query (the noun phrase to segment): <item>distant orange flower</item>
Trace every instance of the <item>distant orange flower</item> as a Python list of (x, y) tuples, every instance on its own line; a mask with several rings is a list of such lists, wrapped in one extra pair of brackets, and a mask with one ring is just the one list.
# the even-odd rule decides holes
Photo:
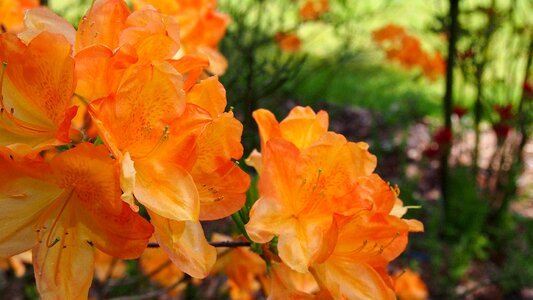
[(397, 25), (391, 24), (389, 24), (379, 29), (374, 31), (372, 34), (373, 39), (378, 43), (383, 43), (392, 40), (391, 43), (394, 43), (394, 40), (399, 39), (407, 34), (406, 30), (402, 27)]
[(431, 80), (435, 80), (440, 76), (446, 72), (446, 64), (440, 53), (435, 53), (433, 57), (429, 57), (429, 55), (425, 56), (428, 58), (424, 60), (421, 66), (423, 71), (427, 78)]
[(214, 74), (222, 75), (227, 67), (227, 61), (217, 50), (218, 45), (225, 33), (230, 20), (228, 15), (216, 11), (217, 4), (217, 0), (167, 0), (163, 1), (155, 0), (132, 0), (135, 11), (144, 8), (150, 5), (154, 7), (164, 14), (176, 17), (180, 26), (180, 37), (182, 48), (185, 54), (199, 54), (207, 56), (210, 62), (209, 70)]
[(305, 21), (318, 19), (319, 17), (329, 10), (329, 0), (305, 0), (305, 1), (301, 7), (299, 13), (301, 18)]
[(446, 66), (444, 60), (440, 54), (436, 53), (432, 56), (424, 51), (420, 42), (418, 39), (408, 34), (404, 28), (393, 24), (389, 24), (373, 32), (372, 35), (374, 40), (379, 46), (385, 50), (386, 56), (389, 60), (395, 60), (408, 69), (416, 67), (420, 67), (427, 78), (431, 80), (435, 80), (440, 76), (445, 73)]
[(402, 272), (400, 272), (394, 277), (395, 287), (395, 292), (400, 300), (423, 300), (428, 299), (429, 294), (426, 285), (422, 279), (419, 274), (409, 269), (407, 269)]
[[(184, 273), (175, 266), (172, 263), (165, 251), (159, 248), (147, 248), (142, 255), (139, 262), (142, 272), (151, 280), (166, 288), (170, 288), (168, 294), (172, 296), (177, 296), (185, 287), (185, 283), (180, 284), (180, 282), (184, 277)], [(174, 288), (170, 287), (174, 285)]]
[(96, 278), (101, 282), (103, 282), (112, 278), (123, 278), (126, 274), (126, 263), (122, 260), (113, 257), (95, 248), (94, 265), (94, 273)]
[(138, 257), (144, 249), (153, 230), (151, 225), (121, 201), (118, 179), (118, 167), (109, 156), (105, 147), (82, 143), (75, 148), (58, 154), (48, 163), (19, 156), (5, 148), (0, 148), (0, 197), (2, 205), (0, 216), (5, 226), (0, 235), (0, 257), (8, 257), (26, 250), (33, 248), (33, 262), (38, 289), (42, 298), (85, 298), (92, 281), (94, 253), (93, 246), (117, 258), (130, 259)]
[(293, 32), (279, 32), (275, 34), (275, 39), (278, 45), (283, 51), (290, 52), (296, 52), (300, 50), (301, 46), (301, 41), (299, 37)]
[[(265, 261), (257, 254), (253, 252), (248, 248), (242, 248), (238, 247), (233, 249), (225, 248), (217, 248), (219, 253), (217, 262), (213, 268), (212, 273), (217, 273), (222, 272), (227, 276), (231, 299), (240, 300), (247, 300), (255, 299), (255, 296), (260, 289), (261, 285), (266, 279), (266, 271), (267, 269)], [(214, 233), (212, 241), (227, 241), (232, 239), (229, 236)]]
[(32, 264), (32, 255), (31, 250), (27, 251), (23, 252), (5, 259), (0, 259), (0, 269), (6, 270), (11, 268), (14, 272), (15, 276), (19, 278), (24, 276), (26, 271), (26, 264)]
[(0, 33), (7, 31), (16, 33), (22, 31), (24, 27), (24, 16), (25, 10), (39, 5), (39, 0), (0, 0)]

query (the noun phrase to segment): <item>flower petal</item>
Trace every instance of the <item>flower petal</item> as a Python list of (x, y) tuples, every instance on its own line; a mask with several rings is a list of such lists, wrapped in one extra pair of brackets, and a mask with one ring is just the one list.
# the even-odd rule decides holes
[(216, 249), (206, 241), (201, 224), (194, 221), (173, 221), (159, 216), (150, 211), (151, 221), (155, 228), (155, 236), (161, 248), (167, 253), (174, 264), (184, 272), (195, 278), (203, 278), (208, 275), (216, 260)]
[(110, 49), (114, 50), (118, 45), (119, 36), (123, 29), (127, 18), (130, 14), (129, 8), (125, 2), (121, 0), (98, 0), (93, 2), (91, 8), (82, 19), (77, 30), (76, 43), (76, 53), (92, 45), (103, 45)]
[(236, 164), (232, 162), (229, 162), (213, 172), (197, 174), (193, 173), (193, 177), (198, 189), (201, 207), (200, 212), (200, 220), (214, 220), (226, 217), (234, 213), (244, 206), (246, 198), (246, 192), (250, 184), (250, 176), (246, 173)]
[(380, 276), (374, 269), (367, 265), (353, 262), (347, 262), (340, 260), (329, 260), (324, 266), (325, 278), (325, 284), (332, 296), (336, 299), (373, 299), (377, 300), (388, 299), (396, 299), (394, 293), (385, 283)]
[(212, 118), (215, 118), (219, 116), (219, 114), (223, 113), (225, 108), (227, 104), (226, 97), (226, 91), (223, 86), (219, 81), (217, 76), (213, 76), (202, 81), (194, 86), (187, 94), (187, 102), (198, 105), (208, 111)]
[(283, 231), (280, 233), (278, 241), (278, 249), (280, 258), (291, 268), (297, 272), (304, 273), (308, 271), (308, 267), (312, 264), (314, 260), (318, 258), (323, 259), (324, 254), (319, 251), (323, 249), (323, 242), (332, 224), (332, 215), (313, 215), (299, 218), (292, 218), (284, 227)]
[(252, 115), (258, 126), (259, 133), (261, 142), (261, 149), (264, 149), (266, 144), (271, 138), (276, 137), (281, 137), (281, 132), (279, 124), (274, 115), (269, 111), (265, 109), (259, 109), (254, 111)]
[(44, 7), (38, 7), (32, 8), (26, 11), (24, 19), (26, 30), (17, 35), (27, 44), (42, 31), (46, 31), (63, 35), (68, 40), (69, 44), (73, 46), (75, 44), (76, 32), (73, 26), (67, 21), (56, 14), (48, 8), (43, 6)]
[[(36, 227), (40, 216), (55, 199), (58, 198), (62, 191), (57, 186), (35, 178), (31, 177), (15, 166), (12, 160), (0, 152), (0, 218), (3, 222), (0, 222), (0, 257), (8, 257), (30, 249), (37, 241)], [(48, 172), (50, 171), (37, 164), (27, 165), (37, 171)]]
[(160, 216), (174, 220), (198, 220), (200, 205), (198, 192), (193, 179), (189, 173), (181, 167), (177, 165), (164, 163), (147, 163), (143, 161), (136, 163), (136, 169), (137, 173), (136, 182), (134, 193), (138, 200), (149, 209)]
[(277, 234), (283, 232), (287, 224), (290, 220), (291, 215), (284, 208), (277, 199), (263, 197), (255, 202), (250, 212), (250, 221), (244, 226), (248, 234), (253, 241), (259, 243), (267, 243)]
[(324, 111), (319, 111), (317, 115), (310, 107), (305, 107), (297, 106), (291, 110), (287, 117), (279, 124), (283, 138), (293, 143), (300, 149), (302, 149), (310, 145), (320, 138), (324, 134), (327, 132), (329, 123), (328, 118), (328, 114)]
[[(59, 137), (68, 137), (68, 132), (71, 116), (66, 113), (70, 106), (75, 84), (74, 67), (74, 59), (70, 56), (71, 48), (68, 42), (62, 35), (46, 32), (42, 32), (31, 41), (27, 47), (13, 35), (5, 34), (0, 40), (0, 59), (7, 64), (2, 80), (2, 97), (0, 101), (3, 110), (0, 116), (0, 126), (16, 135), (27, 136), (36, 139), (29, 145), (37, 145), (48, 139), (55, 139)], [(68, 139), (61, 142), (68, 142)]]
[[(50, 244), (44, 239), (33, 248), (33, 259), (35, 276), (40, 296), (44, 299), (82, 299), (87, 298), (89, 289), (92, 282), (94, 266), (94, 250), (77, 226), (73, 226), (75, 221), (72, 217), (71, 207), (67, 207), (53, 226), (56, 232), (63, 232), (60, 238)], [(68, 231), (68, 235), (64, 234)]]
[(232, 159), (240, 159), (243, 153), (243, 147), (241, 143), (241, 137), (243, 126), (238, 120), (234, 118), (232, 113), (225, 113), (216, 118), (204, 128), (197, 140), (196, 148), (197, 158), (193, 171), (197, 170), (205, 173), (212, 172), (228, 163)]

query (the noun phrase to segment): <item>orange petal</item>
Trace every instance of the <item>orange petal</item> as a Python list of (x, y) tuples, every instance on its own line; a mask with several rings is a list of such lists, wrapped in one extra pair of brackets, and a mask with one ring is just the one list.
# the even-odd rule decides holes
[(99, 45), (88, 47), (76, 54), (76, 75), (78, 79), (76, 89), (76, 93), (82, 96), (89, 102), (96, 99), (104, 97), (117, 90), (121, 79), (127, 67), (137, 62), (137, 56), (130, 47), (121, 47), (118, 51), (114, 52), (105, 46)]
[(417, 220), (413, 219), (404, 219), (403, 221), (407, 223), (409, 228), (409, 231), (412, 232), (422, 232), (424, 231), (424, 227), (423, 223)]
[(82, 19), (77, 31), (75, 52), (79, 52), (85, 48), (94, 45), (102, 45), (113, 50), (118, 47), (119, 36), (123, 29), (127, 18), (130, 14), (129, 8), (123, 0), (98, 0), (94, 1), (90, 9)]
[(89, 287), (91, 286), (93, 276), (94, 250), (77, 226), (73, 226), (77, 220), (72, 218), (72, 211), (65, 211), (60, 215), (60, 219), (55, 221), (55, 232), (68, 232), (68, 235), (62, 235), (61, 238), (50, 246), (46, 240), (42, 240), (38, 245), (33, 248), (33, 259), (35, 276), (40, 297), (44, 299), (87, 299)]
[(113, 159), (110, 158), (107, 150), (103, 145), (95, 146), (89, 143), (81, 143), (74, 148), (61, 153), (53, 158), (50, 163), (56, 183), (60, 188), (67, 189), (73, 187), (81, 202), (88, 207), (90, 212), (94, 212), (99, 209), (105, 208), (108, 211), (120, 214), (122, 207), (122, 201), (120, 201), (120, 191), (118, 183), (118, 167)]
[(243, 207), (246, 199), (246, 192), (250, 184), (250, 176), (236, 165), (234, 162), (229, 162), (213, 172), (198, 174), (193, 173), (193, 177), (199, 192), (201, 208), (200, 211), (200, 220), (214, 220), (223, 218), (229, 216)]
[(201, 224), (194, 221), (173, 221), (159, 216), (149, 210), (151, 221), (155, 228), (155, 235), (158, 242), (162, 249), (167, 253), (174, 264), (184, 272), (195, 278), (203, 278), (208, 275), (216, 260), (216, 249), (206, 241)]
[(329, 299), (327, 298), (321, 298), (315, 297), (311, 294), (318, 290), (318, 286), (310, 273), (302, 274), (291, 269), (283, 263), (272, 262), (272, 266), (270, 270), (271, 283), (269, 293), (269, 299), (277, 300), (292, 299), (296, 300), (299, 299)]
[(300, 150), (310, 145), (317, 140), (324, 134), (327, 132), (328, 126), (328, 115), (325, 111), (321, 111), (317, 114), (309, 107), (302, 107), (298, 106), (293, 108), (289, 114), (279, 125), (282, 137), (296, 145)]
[(189, 173), (180, 166), (166, 163), (155, 163), (136, 162), (136, 169), (137, 173), (136, 182), (134, 193), (139, 201), (154, 213), (166, 218), (174, 220), (198, 220), (200, 205), (198, 192), (193, 179)]
[[(61, 194), (62, 190), (54, 185), (32, 177), (28, 173), (21, 169), (20, 163), (16, 163), (6, 154), (0, 153), (0, 218), (2, 221), (0, 225), (0, 257), (9, 257), (29, 249), (34, 246), (37, 241), (37, 236), (35, 229), (39, 217), (56, 198)], [(25, 166), (34, 170), (34, 172), (50, 172), (46, 166), (36, 163), (32, 163)]]
[(267, 243), (273, 238), (275, 234), (278, 234), (284, 231), (291, 217), (291, 214), (284, 210), (284, 208), (278, 200), (264, 197), (256, 201), (251, 209), (249, 222), (244, 226), (248, 234), (253, 241), (259, 243)]
[(259, 152), (255, 149), (253, 149), (248, 158), (245, 159), (245, 163), (249, 166), (253, 167), (259, 175), (260, 174), (261, 174), (263, 169), (262, 166), (262, 156), (260, 152)]
[(71, 47), (63, 36), (43, 31), (26, 46), (15, 37), (8, 34), (2, 36), (0, 40), (0, 57), (7, 65), (3, 79), (1, 105), (3, 109), (0, 120), (0, 125), (15, 135), (32, 137), (36, 140), (29, 145), (36, 145), (47, 139), (53, 139), (57, 136), (63, 136), (60, 130), (68, 129), (66, 111), (71, 105), (71, 99), (75, 85), (74, 68), (74, 60), (70, 55)]
[(184, 91), (189, 91), (196, 83), (204, 68), (209, 67), (209, 61), (202, 57), (186, 55), (177, 60), (170, 60), (170, 62), (176, 69), (180, 73), (187, 77), (184, 86)]
[(302, 199), (295, 199), (295, 186), (301, 186), (300, 178), (296, 177), (296, 172), (299, 168), (299, 161), (300, 151), (291, 143), (278, 138), (269, 141), (264, 149), (263, 156), (263, 168), (264, 172), (260, 175), (259, 187), (262, 195), (274, 197), (283, 203), (283, 205), (293, 213), (300, 211), (302, 207)]
[(187, 93), (187, 102), (198, 105), (208, 111), (212, 118), (215, 118), (222, 114), (227, 104), (226, 97), (226, 91), (223, 85), (218, 81), (218, 76), (214, 76), (204, 80), (197, 84)]
[(317, 268), (318, 272), (325, 274), (325, 285), (332, 296), (336, 299), (374, 299), (378, 300), (387, 299), (396, 299), (393, 291), (385, 283), (377, 272), (368, 265), (340, 260), (330, 260), (323, 265), (323, 268)]
[(234, 118), (232, 113), (225, 113), (208, 124), (198, 138), (196, 146), (197, 159), (193, 171), (197, 170), (205, 173), (212, 172), (217, 169), (226, 164), (232, 159), (240, 159), (243, 153), (243, 147), (241, 143), (241, 137), (243, 126), (238, 120)]
[(208, 58), (209, 64), (208, 71), (212, 74), (221, 76), (225, 73), (228, 67), (228, 62), (222, 53), (215, 48), (207, 47), (199, 47), (196, 49), (198, 54), (204, 55)]
[(279, 124), (274, 115), (269, 111), (265, 109), (259, 109), (254, 111), (252, 115), (258, 126), (261, 143), (261, 149), (264, 149), (265, 145), (271, 138), (276, 137), (281, 137), (281, 132)]
[(127, 19), (125, 24), (126, 28), (120, 33), (119, 45), (122, 46), (127, 44), (133, 46), (137, 51), (139, 57), (145, 58), (151, 61), (168, 59), (172, 58), (179, 49), (179, 26), (177, 22), (173, 17), (162, 15), (154, 10), (147, 9), (139, 11), (133, 12)]
[(118, 167), (114, 160), (110, 158), (106, 148), (102, 145), (96, 146), (87, 143), (77, 144), (76, 148), (63, 152), (53, 158), (51, 165), (59, 186), (72, 191), (72, 199), (69, 200), (80, 226), (80, 232), (99, 249), (113, 256), (126, 259), (138, 257), (144, 249), (153, 231), (152, 226), (140, 216), (132, 211), (120, 198), (120, 191), (118, 179)]
[[(95, 213), (91, 214), (86, 214), (78, 213), (78, 218), (83, 223), (82, 230), (86, 231), (85, 235), (98, 249), (117, 258), (124, 259), (131, 259), (138, 258), (144, 250), (154, 230), (150, 223), (134, 212), (130, 208), (126, 203), (122, 203), (121, 214), (110, 213), (104, 209), (101, 209)], [(80, 206), (79, 210), (87, 210), (87, 206)]]
[(402, 220), (396, 217), (383, 214), (374, 214), (370, 212), (366, 212), (348, 218), (346, 223), (339, 225), (339, 232), (338, 241), (333, 255), (344, 257), (352, 261), (364, 262), (373, 266), (383, 266), (397, 257), (404, 251), (407, 244), (408, 225)]
[(134, 166), (134, 162), (132, 161), (130, 156), (128, 152), (126, 152), (122, 160), (121, 166), (120, 179), (120, 184), (122, 192), (121, 199), (125, 202), (130, 205), (131, 209), (138, 213), (139, 207), (135, 203), (134, 195), (136, 171)]
[(18, 34), (18, 37), (27, 44), (36, 36), (43, 31), (46, 31), (63, 35), (68, 41), (70, 45), (74, 46), (76, 36), (76, 32), (73, 26), (67, 21), (53, 12), (49, 8), (42, 6), (44, 7), (37, 7), (29, 9), (26, 11), (24, 19), (26, 30)]
[(182, 84), (181, 76), (169, 64), (160, 64), (155, 66), (151, 65), (137, 65), (128, 69), (124, 77), (116, 95), (112, 94), (108, 97), (93, 101), (89, 106), (89, 112), (99, 130), (101, 136), (117, 157), (122, 154), (114, 152), (128, 151), (134, 161), (141, 157), (145, 158), (155, 150), (166, 138), (168, 127), (183, 111), (185, 107), (185, 95), (181, 88)]
[(297, 218), (293, 218), (284, 226), (283, 231), (279, 232), (278, 247), (279, 256), (289, 267), (298, 272), (303, 273), (307, 272), (309, 267), (313, 260), (324, 254), (319, 252), (323, 247), (323, 241), (332, 224), (332, 215), (311, 215), (309, 216), (300, 216)]

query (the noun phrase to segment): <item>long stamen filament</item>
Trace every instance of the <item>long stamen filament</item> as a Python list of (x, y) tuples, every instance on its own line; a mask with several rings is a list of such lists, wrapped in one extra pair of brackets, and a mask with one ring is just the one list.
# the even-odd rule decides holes
[(49, 249), (50, 248), (56, 244), (60, 240), (56, 237), (52, 243), (50, 240), (56, 229), (57, 224), (63, 213), (67, 205), (70, 201), (72, 195), (74, 191), (74, 188), (69, 191), (63, 194), (67, 196), (65, 197), (61, 197), (64, 202), (63, 203), (48, 233), (48, 235), (46, 241), (46, 245)]
[(163, 131), (163, 133), (154, 147), (147, 153), (146, 154), (139, 157), (136, 157), (136, 159), (143, 159), (148, 157), (159, 149), (163, 143), (167, 141), (170, 135), (170, 126), (168, 125), (166, 125)]

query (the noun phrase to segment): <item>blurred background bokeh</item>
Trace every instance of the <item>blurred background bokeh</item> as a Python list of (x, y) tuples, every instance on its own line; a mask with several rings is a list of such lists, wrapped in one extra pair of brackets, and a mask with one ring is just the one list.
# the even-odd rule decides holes
[[(533, 113), (533, 1), (527, 0), (218, 0), (218, 11), (229, 15), (232, 20), (217, 48), (227, 61), (227, 68), (219, 78), (227, 90), (228, 103), (245, 127), (243, 141), (246, 157), (259, 143), (256, 126), (250, 114), (257, 108), (269, 108), (281, 119), (293, 106), (302, 105), (325, 110), (330, 114), (330, 130), (343, 134), (352, 141), (367, 141), (370, 145), (370, 151), (378, 157), (378, 174), (401, 189), (400, 197), (410, 209), (406, 218), (420, 219), (425, 225), (425, 233), (411, 234), (408, 248), (389, 271), (396, 274), (399, 299), (533, 299), (533, 143), (531, 137)], [(176, 298), (181, 299), (264, 299), (260, 262), (247, 266), (239, 266), (238, 258), (252, 253), (229, 254), (217, 267), (213, 276), (203, 282), (187, 278), (151, 249), (141, 261), (119, 262), (113, 259), (102, 258), (92, 292), (93, 298), (142, 299)], [(37, 298), (30, 265), (21, 270), (26, 258), (18, 257), (1, 263), (0, 290), (3, 299)], [(49, 0), (44, 3), (76, 26), (90, 4), (88, 0)], [(236, 233), (230, 220), (205, 225), (207, 229), (213, 226), (229, 235)]]

